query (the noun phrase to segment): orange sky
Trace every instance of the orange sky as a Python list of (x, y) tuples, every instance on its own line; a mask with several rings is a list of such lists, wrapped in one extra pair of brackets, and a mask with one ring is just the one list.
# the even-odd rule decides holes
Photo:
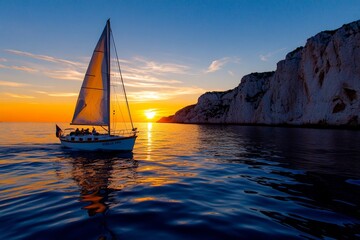
[[(76, 101), (75, 98), (73, 103), (67, 102), (68, 103), (49, 102), (34, 103), (30, 101), (8, 102), (0, 102), (0, 122), (71, 122)], [(150, 121), (156, 121), (163, 116), (171, 115), (183, 107), (193, 103), (193, 102), (186, 101), (178, 102), (160, 101), (158, 102), (140, 102), (130, 103), (131, 110), (133, 121), (139, 122)], [(145, 112), (147, 110), (151, 110), (155, 112), (155, 115), (153, 119), (147, 119)]]

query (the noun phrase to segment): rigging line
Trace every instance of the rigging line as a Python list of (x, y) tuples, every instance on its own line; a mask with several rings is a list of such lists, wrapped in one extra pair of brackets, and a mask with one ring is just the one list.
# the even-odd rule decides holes
[(120, 102), (117, 95), (115, 86), (113, 86), (114, 91), (115, 95), (114, 93), (115, 97), (115, 100), (117, 104), (117, 106), (120, 112), (121, 116), (121, 118), (125, 126), (126, 131), (128, 129), (125, 119), (123, 112), (121, 110)]
[[(112, 103), (111, 102), (112, 102), (110, 98), (110, 100), (111, 106), (110, 105), (110, 110), (113, 109), (112, 112), (113, 113), (112, 116), (112, 126), (113, 124), (112, 128), (114, 129), (117, 129), (116, 120), (115, 112), (114, 108), (114, 104)], [(114, 95), (113, 93), (113, 95), (116, 99), (116, 94), (114, 85), (112, 84), (109, 85), (113, 88)], [(113, 73), (111, 76), (112, 79), (114, 79)], [(110, 90), (111, 92), (111, 89)]]
[[(115, 99), (115, 104), (113, 104), (115, 110), (120, 112), (120, 116), (123, 124), (126, 130), (129, 130), (128, 125), (125, 118), (122, 110), (122, 106), (119, 102), (123, 102), (118, 99), (119, 98), (119, 94), (117, 92), (117, 85), (120, 85), (119, 76), (117, 76), (118, 72), (112, 74), (113, 82), (115, 83), (111, 85), (113, 90), (113, 95)], [(117, 123), (114, 119), (117, 115), (115, 111), (115, 116), (113, 111), (113, 123), (114, 129), (117, 129)], [(115, 62), (116, 61), (111, 61), (111, 66), (116, 65)]]
[[(115, 118), (116, 118), (117, 114), (116, 115), (118, 109), (120, 111), (121, 119), (124, 125), (125, 125), (125, 129), (127, 129), (127, 125), (121, 109), (120, 102), (118, 98), (118, 96), (116, 84), (111, 84), (114, 93), (113, 95), (115, 99), (115, 103), (113, 105), (113, 128), (116, 129), (117, 129), (117, 122)], [(114, 83), (115, 79), (117, 80), (117, 77), (116, 74), (113, 74), (113, 81)], [(112, 60), (111, 63), (112, 64), (114, 64)], [(116, 80), (116, 83), (118, 82)]]
[(114, 39), (111, 28), (110, 30), (111, 36), (113, 40), (114, 48), (117, 60), (117, 64), (119, 69), (121, 80), (123, 88), (126, 101), (126, 103), (130, 119), (132, 128), (134, 130), (133, 122), (132, 119), (129, 106), (126, 93), (123, 79), (121, 70), (119, 61), (117, 52), (115, 43)]
[(121, 109), (120, 102), (118, 98), (118, 95), (116, 90), (116, 86), (114, 85), (112, 86), (113, 88), (115, 99), (115, 104), (116, 102), (115, 106), (120, 112), (122, 121), (125, 126), (126, 131), (128, 128), (124, 117), (123, 112)]

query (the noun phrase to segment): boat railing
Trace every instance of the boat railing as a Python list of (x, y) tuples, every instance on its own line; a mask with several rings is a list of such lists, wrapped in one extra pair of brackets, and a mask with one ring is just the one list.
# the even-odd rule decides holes
[(115, 130), (111, 131), (111, 135), (116, 135), (127, 136), (131, 136), (135, 135), (138, 131), (135, 131), (127, 129), (123, 129), (121, 130)]
[[(90, 131), (89, 130), (88, 128), (84, 130), (83, 128), (82, 130), (77, 132), (75, 128), (65, 128), (62, 134), (63, 136), (68, 135), (72, 136), (72, 135), (76, 136), (89, 135), (104, 135), (108, 134), (108, 132), (104, 130), (98, 130), (94, 132)], [(111, 135), (130, 136), (132, 136), (139, 132), (136, 129), (132, 130), (126, 129), (122, 129), (120, 130), (113, 130), (111, 131)]]

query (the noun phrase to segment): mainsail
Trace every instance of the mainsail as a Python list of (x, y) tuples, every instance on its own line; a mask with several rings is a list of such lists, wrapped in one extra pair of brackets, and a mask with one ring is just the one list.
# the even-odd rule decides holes
[(85, 76), (79, 95), (71, 124), (76, 125), (86, 125), (109, 126), (110, 120), (109, 114), (110, 108), (110, 62), (110, 48), (110, 22), (108, 21), (105, 28), (98, 42), (94, 51)]

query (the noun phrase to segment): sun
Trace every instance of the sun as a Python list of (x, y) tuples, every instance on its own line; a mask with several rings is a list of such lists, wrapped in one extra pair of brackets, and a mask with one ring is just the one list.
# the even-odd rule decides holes
[(149, 110), (145, 110), (145, 115), (148, 120), (150, 120), (154, 118), (156, 114), (157, 113), (153, 110), (155, 109), (147, 109)]

